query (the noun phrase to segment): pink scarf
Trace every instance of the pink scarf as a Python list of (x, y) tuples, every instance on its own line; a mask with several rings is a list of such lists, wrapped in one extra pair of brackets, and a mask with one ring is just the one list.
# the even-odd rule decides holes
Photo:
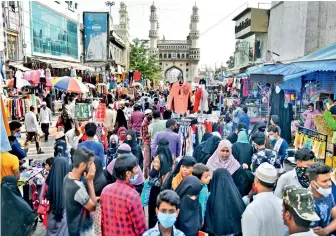
[[(217, 149), (209, 159), (206, 165), (207, 165), (211, 173), (213, 173), (216, 169), (221, 168), (227, 169), (231, 175), (241, 167), (240, 163), (233, 157), (232, 152), (232, 145), (230, 141), (226, 140), (222, 140), (219, 144)], [(230, 153), (230, 157), (225, 160), (222, 159), (220, 155), (220, 151), (225, 148), (228, 148)]]

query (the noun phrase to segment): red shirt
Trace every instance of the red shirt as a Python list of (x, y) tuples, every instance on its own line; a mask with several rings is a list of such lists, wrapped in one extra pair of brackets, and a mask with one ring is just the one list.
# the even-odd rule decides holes
[(141, 201), (139, 194), (131, 184), (124, 182), (126, 181), (117, 180), (116, 182), (105, 187), (102, 192), (100, 199), (101, 204), (101, 208), (102, 236), (133, 236), (142, 235), (147, 229), (146, 220)]
[(141, 132), (143, 143), (149, 145), (147, 144), (151, 144), (151, 136), (149, 136), (148, 129), (148, 128), (150, 124), (150, 123), (147, 119), (146, 117), (143, 121), (141, 128)]

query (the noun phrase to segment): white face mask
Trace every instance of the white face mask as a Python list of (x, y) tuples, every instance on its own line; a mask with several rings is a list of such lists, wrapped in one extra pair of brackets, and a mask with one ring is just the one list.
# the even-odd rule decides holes
[(320, 187), (315, 181), (315, 183), (317, 186), (316, 190), (317, 192), (325, 197), (331, 194), (332, 193), (332, 189), (331, 187), (327, 188), (324, 188)]

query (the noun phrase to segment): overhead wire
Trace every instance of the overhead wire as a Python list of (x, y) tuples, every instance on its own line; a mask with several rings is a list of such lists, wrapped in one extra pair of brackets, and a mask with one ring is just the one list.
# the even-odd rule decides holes
[(229, 14), (216, 23), (212, 26), (210, 27), (199, 35), (202, 35), (208, 32), (212, 29), (216, 27), (218, 25), (225, 20), (234, 13), (246, 4), (249, 2), (247, 0), (245, 3), (241, 5)]

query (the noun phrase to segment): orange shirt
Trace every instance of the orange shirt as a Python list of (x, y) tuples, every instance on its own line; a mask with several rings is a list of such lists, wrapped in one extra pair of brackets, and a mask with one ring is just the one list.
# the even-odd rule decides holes
[(19, 160), (16, 156), (11, 154), (8, 152), (3, 152), (0, 154), (1, 166), (1, 177), (0, 181), (1, 181), (3, 177), (10, 175), (14, 175), (14, 170), (19, 168)]

